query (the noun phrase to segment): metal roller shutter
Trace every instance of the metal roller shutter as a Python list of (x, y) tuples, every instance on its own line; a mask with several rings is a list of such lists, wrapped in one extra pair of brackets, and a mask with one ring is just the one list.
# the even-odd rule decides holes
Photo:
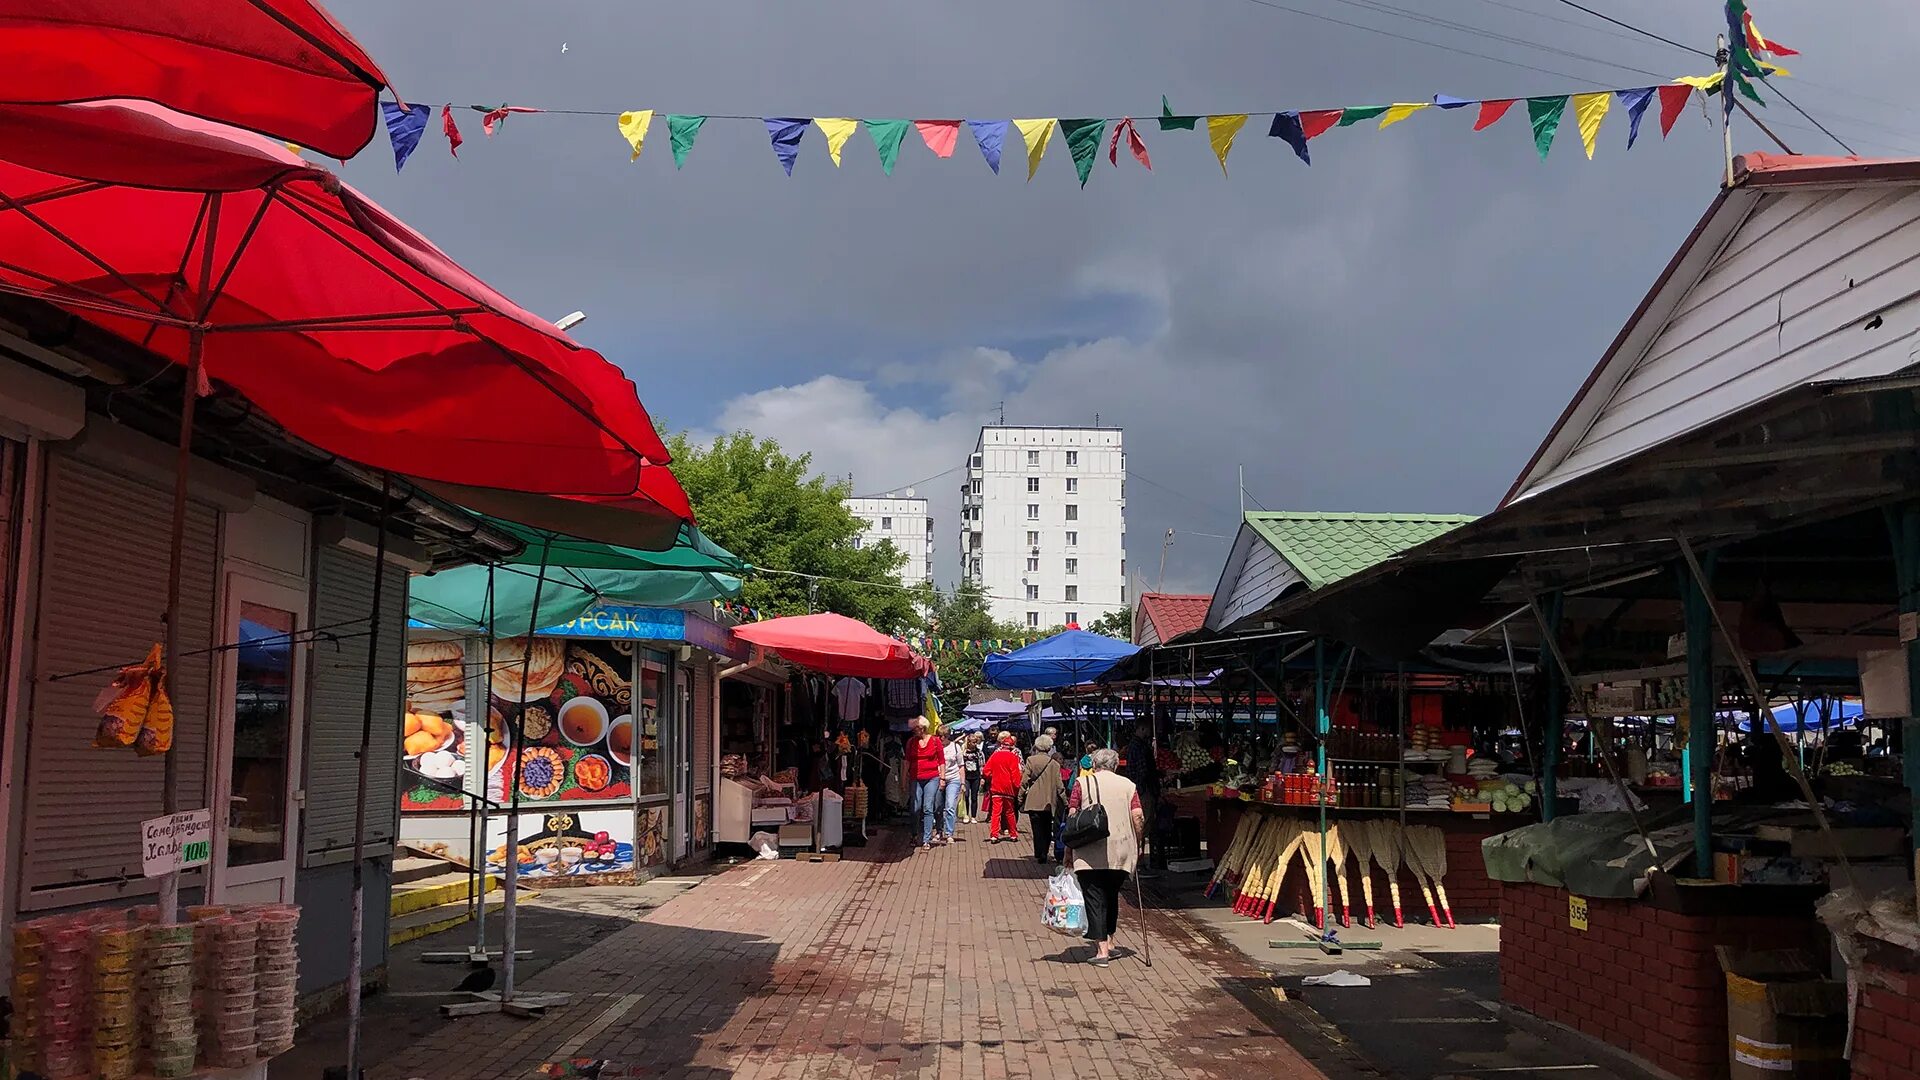
[(711, 790), (714, 740), (713, 679), (710, 667), (705, 664), (689, 666), (689, 674), (693, 681), (692, 762), (693, 789), (697, 793), (705, 793)]
[[(49, 682), (63, 673), (137, 662), (163, 636), (172, 492), (57, 453), (48, 460), (33, 699), (27, 751), (23, 880), (28, 892), (127, 879), (142, 884), (138, 822), (162, 813), (162, 758), (140, 758), (130, 749), (97, 749), (90, 746), (98, 721), (92, 702), (111, 678), (109, 672)], [(190, 502), (186, 514), (179, 655), (171, 658), (179, 809), (206, 807), (208, 720), (217, 553), (217, 514), (211, 507)]]
[[(361, 633), (372, 607), (374, 559), (336, 547), (323, 547), (315, 559), (314, 626), (354, 623), (338, 643), (315, 643), (306, 750), (302, 850), (304, 863), (338, 861), (327, 856), (351, 850), (358, 778), (357, 756), (363, 715), (368, 638)], [(407, 570), (390, 562), (384, 578), (374, 716), (368, 775), (366, 844), (368, 855), (385, 854), (396, 836), (398, 817), (398, 779), (402, 725)]]

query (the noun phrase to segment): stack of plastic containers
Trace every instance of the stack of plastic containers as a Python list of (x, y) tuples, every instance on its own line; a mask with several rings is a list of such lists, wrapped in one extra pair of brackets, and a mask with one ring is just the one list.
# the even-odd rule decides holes
[(256, 957), (260, 924), (257, 911), (237, 910), (198, 919), (202, 980), (200, 996), (201, 1041), (200, 1054), (203, 1063), (220, 1069), (248, 1065), (259, 1057), (256, 1031), (258, 974)]
[[(164, 926), (150, 923), (139, 928), (139, 999), (142, 1066), (149, 1075), (164, 1080), (189, 1076), (194, 1072), (197, 1040), (193, 998), (194, 982), (194, 926), (187, 924)], [(138, 919), (149, 920), (154, 916), (149, 910), (137, 913)]]
[(133, 1075), (137, 1040), (136, 961), (137, 931), (128, 922), (123, 910), (94, 919), (90, 931), (92, 1018), (92, 1075), (99, 1080), (126, 1080)]
[(86, 923), (64, 915), (22, 923), (14, 929), (14, 1015), (11, 1030), (22, 1068), (31, 1068), (50, 1078), (84, 1077), (90, 1068), (88, 1033), (89, 936)]
[(290, 1051), (294, 1043), (297, 960), (295, 938), (300, 912), (296, 905), (273, 905), (259, 909), (256, 961), (257, 983), (256, 1037), (261, 1058)]

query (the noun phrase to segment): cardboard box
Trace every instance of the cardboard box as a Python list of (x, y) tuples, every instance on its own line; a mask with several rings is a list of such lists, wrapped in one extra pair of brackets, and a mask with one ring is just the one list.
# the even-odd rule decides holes
[(1734, 1080), (1838, 1080), (1849, 1075), (1843, 1055), (1847, 1030), (1846, 984), (1822, 978), (1808, 953), (1796, 950), (1744, 952), (1722, 945), (1716, 950), (1727, 984), (1730, 1077)]
[(1775, 855), (1757, 855), (1717, 851), (1713, 856), (1714, 864), (1713, 880), (1725, 884), (1750, 885), (1807, 885), (1824, 883), (1826, 879), (1823, 863), (1819, 860)]

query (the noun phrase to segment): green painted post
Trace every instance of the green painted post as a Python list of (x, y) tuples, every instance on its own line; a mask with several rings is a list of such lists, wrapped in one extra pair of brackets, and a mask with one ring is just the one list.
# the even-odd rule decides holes
[[(1549, 651), (1543, 646), (1535, 669), (1545, 673), (1545, 704), (1546, 716), (1541, 779), (1542, 821), (1554, 820), (1557, 798), (1557, 773), (1560, 763), (1565, 726), (1567, 689), (1557, 663), (1549, 664), (1544, 661)], [(1563, 612), (1564, 595), (1555, 591), (1549, 597), (1545, 607), (1546, 625), (1542, 632), (1557, 634)]]
[(1330, 716), (1325, 661), (1325, 639), (1316, 637), (1314, 645), (1315, 675), (1315, 708), (1316, 754), (1321, 792), (1319, 799), (1319, 826), (1320, 868), (1323, 885), (1320, 891), (1321, 904), (1317, 913), (1317, 924), (1324, 930), (1331, 915), (1331, 882), (1327, 839), (1328, 817), (1327, 803), (1330, 786), (1326, 748), (1326, 740), (1330, 732)]
[[(1689, 725), (1687, 773), (1691, 783), (1694, 829), (1695, 875), (1710, 878), (1712, 870), (1711, 841), (1713, 798), (1712, 769), (1714, 750), (1716, 708), (1713, 661), (1713, 621), (1706, 594), (1684, 564), (1679, 567), (1686, 637)], [(1703, 572), (1711, 574), (1711, 561), (1703, 561)]]

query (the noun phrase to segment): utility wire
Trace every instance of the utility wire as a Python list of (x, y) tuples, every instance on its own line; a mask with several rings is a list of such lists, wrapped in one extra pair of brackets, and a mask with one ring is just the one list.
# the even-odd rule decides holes
[(1572, 0), (1557, 0), (1563, 5), (1581, 11), (1588, 15), (1647, 38), (1684, 50), (1709, 59), (1715, 58), (1713, 53), (1693, 47), (1630, 23), (1616, 18)]

